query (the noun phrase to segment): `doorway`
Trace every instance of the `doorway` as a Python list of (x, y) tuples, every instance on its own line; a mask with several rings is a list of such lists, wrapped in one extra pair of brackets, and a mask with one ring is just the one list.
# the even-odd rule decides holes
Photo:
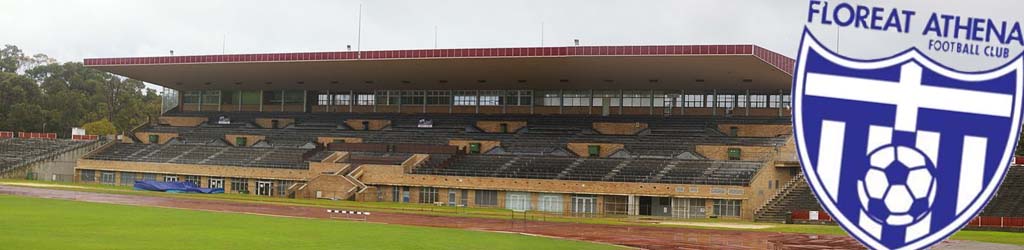
[(256, 190), (256, 195), (263, 196), (271, 196), (272, 190), (272, 182), (268, 181), (257, 181), (256, 184), (257, 185)]
[(216, 179), (212, 178), (210, 179), (209, 180), (209, 188), (224, 188), (224, 180), (222, 179)]

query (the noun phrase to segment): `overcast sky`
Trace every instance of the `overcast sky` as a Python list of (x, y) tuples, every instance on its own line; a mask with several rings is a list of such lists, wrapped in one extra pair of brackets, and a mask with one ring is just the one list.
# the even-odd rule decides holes
[[(0, 2), (1, 43), (17, 45), (29, 54), (44, 53), (63, 61), (80, 61), (84, 58), (167, 55), (173, 49), (176, 55), (324, 51), (344, 51), (347, 44), (357, 48), (358, 8), (362, 4), (362, 50), (434, 48), (436, 27), (438, 48), (541, 46), (543, 29), (543, 46), (570, 46), (573, 39), (580, 39), (582, 45), (743, 44), (754, 44), (791, 56), (795, 55), (806, 19), (807, 0), (780, 0), (576, 1), (435, 1), (413, 0), (381, 1), (258, 1), (162, 0), (84, 1), (4, 0)], [(866, 1), (880, 6), (910, 8), (919, 12), (916, 26), (920, 29), (928, 14), (934, 11), (993, 18), (998, 20), (1023, 21), (1024, 4), (1011, 0), (989, 1)], [(862, 58), (885, 56), (912, 46), (924, 46), (927, 40), (919, 34), (901, 34), (845, 29), (839, 34), (841, 51)], [(977, 70), (1004, 62), (969, 56), (954, 56), (937, 53), (940, 59), (964, 70)], [(837, 29), (814, 24), (810, 27), (830, 47), (834, 47)], [(1019, 46), (1012, 46), (1014, 56), (1022, 50)]]

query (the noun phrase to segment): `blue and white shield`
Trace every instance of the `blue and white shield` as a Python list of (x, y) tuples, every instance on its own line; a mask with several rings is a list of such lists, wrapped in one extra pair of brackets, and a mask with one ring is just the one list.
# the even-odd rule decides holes
[(937, 63), (913, 48), (891, 57), (877, 60), (858, 60), (845, 57), (823, 47), (809, 32), (805, 30), (795, 68), (793, 94), (793, 116), (796, 141), (803, 172), (823, 208), (852, 236), (872, 249), (921, 249), (940, 242), (960, 229), (980, 212), (997, 190), (1002, 181), (1012, 157), (1020, 131), (1023, 60), (1019, 56), (1006, 65), (989, 71), (969, 73), (954, 70)]

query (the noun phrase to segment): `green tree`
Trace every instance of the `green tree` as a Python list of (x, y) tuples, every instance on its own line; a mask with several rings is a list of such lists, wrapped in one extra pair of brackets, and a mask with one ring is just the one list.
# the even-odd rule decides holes
[(103, 119), (92, 122), (84, 124), (81, 128), (85, 129), (87, 134), (92, 135), (112, 135), (117, 134), (117, 130), (109, 120)]
[(0, 49), (0, 72), (5, 72), (12, 73), (17, 72), (23, 62), (27, 59), (21, 49), (16, 46), (12, 45), (5, 45), (3, 49)]
[(29, 103), (17, 103), (12, 106), (9, 113), (4, 121), (3, 127), (7, 130), (18, 131), (46, 131), (47, 121), (46, 117), (39, 114), (43, 114), (44, 110), (37, 105)]

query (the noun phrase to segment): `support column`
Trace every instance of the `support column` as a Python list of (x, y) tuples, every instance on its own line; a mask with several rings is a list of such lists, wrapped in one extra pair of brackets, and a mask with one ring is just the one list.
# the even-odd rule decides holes
[(649, 115), (654, 115), (654, 105), (655, 101), (654, 94), (654, 90), (652, 89), (650, 90), (649, 91), (649, 97), (648, 95), (649, 101)]
[(747, 90), (746, 91), (745, 105), (746, 109), (746, 116), (750, 116), (750, 107), (751, 103), (750, 96), (751, 98), (749, 89)]
[(423, 101), (422, 108), (422, 112), (420, 113), (427, 113), (427, 104), (428, 94), (428, 90), (423, 90), (422, 103)]
[(619, 115), (622, 115), (623, 113), (624, 101), (624, 94), (622, 89), (620, 89), (619, 92), (618, 97), (620, 101), (619, 102), (619, 112), (618, 110)]
[(588, 114), (591, 115), (592, 115), (593, 112), (592, 112), (594, 105), (594, 91), (595, 90), (591, 89), (589, 91), (589, 95)]
[(354, 111), (354, 105), (355, 105), (357, 100), (353, 90), (350, 90), (349, 93), (349, 99), (348, 97), (349, 103), (349, 113), (355, 112)]
[(263, 90), (259, 90), (258, 92), (259, 98), (259, 111), (262, 112), (264, 111), (263, 105), (264, 101), (264, 99), (263, 101), (264, 95)]
[(310, 112), (307, 110), (308, 102), (308, 90), (303, 90), (304, 93), (303, 98), (303, 112)]
[(564, 106), (564, 93), (562, 89), (559, 89), (558, 95), (559, 105), (559, 114), (564, 114), (564, 110), (563, 112)]
[(480, 107), (481, 103), (480, 92), (481, 91), (478, 90), (474, 91), (475, 95), (475, 114), (479, 114), (480, 112)]
[(451, 90), (448, 91), (449, 107), (449, 114), (451, 114), (453, 113), (454, 97), (454, 92)]
[(711, 107), (713, 112), (712, 116), (717, 116), (717, 90), (715, 89), (713, 89), (712, 100)]
[(680, 102), (681, 100), (680, 107), (680, 115), (683, 116), (685, 115), (685, 109), (687, 101), (686, 98), (685, 90), (680, 90)]
[[(402, 105), (402, 99), (403, 91), (401, 90), (397, 90), (398, 94), (397, 103), (397, 107), (398, 113), (401, 113)], [(389, 97), (390, 95), (390, 90), (389, 92)]]
[(783, 93), (781, 89), (779, 90), (778, 91), (778, 100), (777, 98), (778, 104), (777, 102), (778, 110), (778, 115), (780, 118), (783, 114)]

